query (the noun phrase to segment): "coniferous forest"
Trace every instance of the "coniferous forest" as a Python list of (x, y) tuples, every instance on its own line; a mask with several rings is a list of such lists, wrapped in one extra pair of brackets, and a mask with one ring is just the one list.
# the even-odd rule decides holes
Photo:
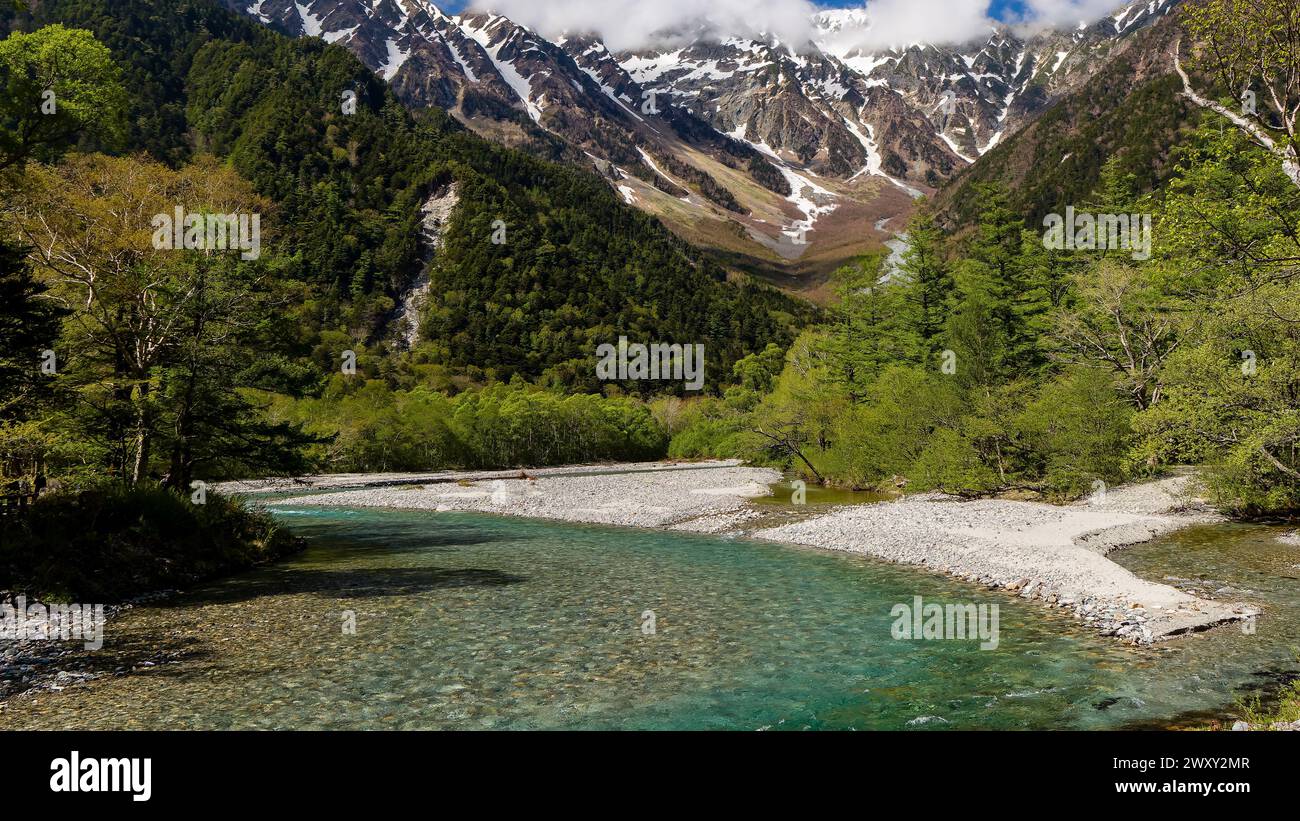
[[(131, 15), (94, 0), (59, 0), (4, 11), (4, 117), (6, 394), (0, 452), (16, 476), (37, 458), (52, 477), (188, 487), (192, 480), (318, 469), (381, 470), (549, 464), (583, 453), (595, 458), (739, 456), (792, 467), (816, 480), (852, 487), (894, 486), (979, 494), (1018, 489), (1060, 498), (1181, 463), (1207, 464), (1224, 503), (1245, 513), (1286, 512), (1298, 503), (1291, 262), (1297, 189), (1269, 153), (1211, 119), (1178, 133), (1161, 176), (1132, 171), (1135, 146), (1119, 142), (1083, 201), (1097, 212), (1155, 212), (1154, 255), (1138, 263), (1126, 253), (1044, 250), (1034, 217), (1044, 209), (994, 182), (973, 182), (968, 228), (953, 232), (923, 205), (901, 268), (886, 278), (882, 258), (869, 257), (836, 273), (837, 303), (825, 313), (765, 286), (729, 281), (721, 268), (618, 199), (597, 177), (489, 144), (435, 109), (412, 114), (346, 50), (277, 34), (205, 1), (129, 3)], [(184, 261), (143, 253), (141, 228), (103, 222), (101, 212), (159, 212), (181, 192), (266, 213), (264, 255), (243, 265), (215, 255)], [(618, 335), (703, 341), (709, 351), (706, 396), (652, 396), (654, 382), (605, 387), (594, 378), (594, 348)], [(418, 240), (423, 199), (455, 181), (460, 202), (428, 267), (430, 292), (413, 349), (394, 344), (397, 301), (431, 256)], [(595, 441), (523, 446), (512, 441), (536, 414), (564, 431), (594, 431)], [(69, 88), (51, 121), (38, 119), (42, 90)], [(53, 378), (29, 367), (48, 349), (57, 363)], [(355, 94), (355, 114), (340, 113), (344, 92)], [(339, 370), (346, 352), (355, 357), (355, 376)], [(1212, 27), (1212, 8), (1189, 25)]]
[[(309, 470), (385, 470), (553, 464), (574, 459), (733, 456), (789, 467), (817, 481), (858, 488), (899, 487), (979, 494), (1019, 489), (1057, 499), (1182, 463), (1206, 464), (1224, 504), (1243, 513), (1288, 512), (1298, 503), (1291, 262), (1297, 190), (1270, 154), (1209, 118), (1177, 133), (1161, 176), (1132, 170), (1146, 132), (1127, 124), (1083, 201), (1096, 212), (1155, 212), (1155, 253), (1140, 263), (1124, 252), (1047, 251), (1034, 220), (1044, 208), (995, 181), (974, 182), (962, 230), (923, 205), (901, 268), (886, 277), (882, 257), (867, 257), (835, 274), (838, 299), (826, 312), (762, 285), (740, 283), (645, 215), (624, 206), (599, 178), (485, 142), (436, 109), (411, 113), (351, 54), (311, 38), (289, 39), (203, 0), (129, 3), (130, 14), (95, 0), (60, 0), (4, 10), (4, 117), (6, 394), (0, 452), (15, 477), (37, 462), (66, 485), (107, 481), (186, 488), (192, 481)], [(141, 227), (105, 223), (100, 214), (161, 211), (182, 192), (231, 211), (237, 205), (266, 213), (264, 255), (246, 264), (211, 255), (185, 261), (144, 253)], [(705, 396), (653, 395), (654, 382), (604, 386), (594, 378), (594, 348), (618, 336), (700, 340), (710, 352)], [(413, 349), (395, 343), (397, 301), (427, 263), (430, 292)], [(419, 242), (422, 201), (454, 181), (460, 201), (433, 256)], [(564, 441), (521, 444), (518, 432), (541, 419)], [(42, 90), (68, 88), (52, 121), (38, 119)], [(53, 377), (30, 367), (48, 349), (56, 359)], [(345, 91), (355, 95), (355, 115), (340, 112)], [(355, 375), (339, 370), (345, 355), (354, 356)]]
[[(869, 253), (829, 275), (832, 298), (821, 306), (732, 270), (625, 201), (599, 174), (485, 140), (439, 108), (411, 109), (349, 50), (314, 37), (289, 37), (210, 0), (0, 0), (0, 491), (0, 589), (113, 601), (265, 563), (302, 549), (302, 542), (268, 513), (206, 487), (227, 480), (343, 473), (510, 469), (609, 462), (734, 458), (830, 489), (1071, 503), (1103, 488), (1196, 468), (1216, 508), (1239, 520), (1290, 520), (1300, 512), (1300, 139), (1289, 99), (1264, 140), (1231, 118), (1241, 66), (1261, 59), (1238, 27), (1244, 13), (1259, 27), (1297, 23), (1294, 3), (1191, 2), (1177, 22), (1194, 102), (1177, 74), (1126, 85), (1122, 62), (914, 207), (901, 256)], [(707, 363), (701, 392), (671, 381), (598, 379), (597, 347), (623, 338), (704, 345)], [(159, 250), (156, 222), (179, 204), (202, 215), (259, 214), (258, 248), (190, 253)], [(1049, 246), (1043, 220), (1069, 204), (1083, 213), (1148, 216), (1150, 248)], [(1277, 72), (1297, 70), (1300, 52), (1265, 54)], [(426, 221), (426, 203), (455, 200), (435, 225)], [(744, 208), (721, 186), (713, 198), (733, 212)], [(753, 155), (771, 190), (789, 187)]]

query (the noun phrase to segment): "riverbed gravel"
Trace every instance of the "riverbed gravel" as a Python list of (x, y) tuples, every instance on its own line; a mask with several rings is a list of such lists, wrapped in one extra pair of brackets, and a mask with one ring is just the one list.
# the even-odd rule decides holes
[(780, 474), (771, 469), (746, 467), (734, 462), (672, 464), (668, 463), (577, 469), (546, 469), (498, 473), (479, 478), (464, 474), (445, 480), (405, 486), (386, 486), (277, 499), (277, 505), (290, 505), (382, 507), (442, 511), (469, 511), (577, 522), (656, 528), (669, 527), (697, 519), (741, 514), (748, 499), (769, 494), (769, 485), (780, 480)]
[(1222, 519), (1196, 495), (1193, 475), (1105, 490), (1080, 503), (1068, 506), (995, 499), (966, 501), (938, 494), (917, 495), (894, 501), (809, 512), (794, 522), (763, 528), (763, 515), (748, 501), (770, 493), (768, 486), (780, 479), (777, 472), (726, 461), (690, 464), (657, 463), (480, 474), (452, 474), (417, 485), (396, 484), (279, 499), (277, 505), (359, 506), (435, 510), (461, 510), (571, 521), (732, 535), (866, 554), (893, 562), (918, 566), (1066, 610), (1104, 634), (1142, 645), (1225, 623), (1251, 621), (1259, 612), (1248, 603), (1204, 599), (1165, 584), (1143, 580), (1105, 557), (1116, 548), (1144, 542), (1187, 526)]
[(1187, 526), (1221, 518), (1195, 497), (1192, 477), (1182, 476), (1161, 481), (1115, 489), (1071, 507), (994, 499), (966, 501), (940, 495), (928, 495), (872, 505), (841, 508), (819, 517), (753, 533), (756, 538), (867, 554), (893, 562), (917, 565), (1067, 610), (1101, 632), (1137, 644), (1147, 644), (1229, 622), (1250, 621), (1259, 611), (1245, 602), (1228, 603), (1196, 597), (1167, 585), (1144, 580), (1105, 557), (1117, 548), (1148, 541)]

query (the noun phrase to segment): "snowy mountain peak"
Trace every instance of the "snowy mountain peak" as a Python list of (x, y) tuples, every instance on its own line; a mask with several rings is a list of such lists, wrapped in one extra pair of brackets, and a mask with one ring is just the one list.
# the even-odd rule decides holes
[(1025, 33), (1000, 25), (975, 41), (959, 45), (921, 43), (876, 49), (871, 13), (864, 9), (825, 10), (814, 14), (811, 40), (797, 43), (772, 35), (717, 36), (715, 24), (703, 18), (664, 34), (665, 45), (634, 51), (612, 51), (598, 34), (570, 31), (550, 39), (494, 11), (449, 14), (428, 0), (226, 0), (233, 8), (293, 36), (314, 36), (350, 49), (412, 107), (437, 106), (489, 138), (554, 156), (559, 144), (573, 162), (594, 165), (628, 201), (699, 233), (709, 220), (736, 226), (745, 238), (786, 259), (801, 255), (809, 234), (825, 230), (826, 222), (848, 219), (852, 200), (902, 202), (936, 188), (1092, 76), (1112, 50), (1174, 8), (1179, 0), (1132, 3), (1091, 25)]

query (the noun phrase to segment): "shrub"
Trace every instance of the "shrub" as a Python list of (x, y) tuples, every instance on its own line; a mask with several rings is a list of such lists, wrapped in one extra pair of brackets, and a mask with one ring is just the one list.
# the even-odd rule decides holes
[(109, 603), (150, 591), (187, 586), (204, 579), (265, 563), (301, 549), (302, 542), (275, 524), (266, 512), (248, 507), (238, 499), (207, 492), (205, 504), (193, 504), (189, 498), (160, 488), (126, 489), (118, 485), (102, 485), (85, 490), (47, 495), (38, 500), (24, 516), (0, 522), (0, 587), (47, 599), (68, 599)]

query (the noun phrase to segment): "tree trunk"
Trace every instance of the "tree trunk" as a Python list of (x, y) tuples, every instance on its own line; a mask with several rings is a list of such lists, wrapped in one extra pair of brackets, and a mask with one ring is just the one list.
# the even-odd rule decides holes
[(147, 472), (150, 453), (151, 438), (149, 429), (150, 421), (148, 406), (148, 388), (142, 383), (139, 389), (139, 398), (136, 412), (135, 433), (135, 456), (131, 480), (131, 487), (138, 487)]

